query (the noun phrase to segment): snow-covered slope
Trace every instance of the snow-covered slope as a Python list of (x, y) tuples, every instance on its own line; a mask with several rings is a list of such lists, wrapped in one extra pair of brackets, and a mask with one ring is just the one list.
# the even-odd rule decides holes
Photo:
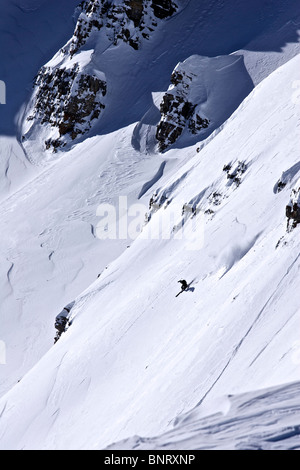
[[(42, 0), (11, 0), (2, 11), (1, 37), (10, 38), (9, 48), (0, 50), (0, 79), (8, 83), (7, 105), (1, 105), (0, 150), (1, 237), (0, 256), (0, 347), (5, 343), (7, 363), (0, 362), (0, 448), (100, 448), (133, 435), (152, 436), (166, 431), (175, 418), (200, 403), (208, 407), (224, 394), (245, 392), (299, 380), (299, 310), (297, 297), (299, 262), (298, 227), (286, 232), (285, 206), (299, 196), (299, 33), (300, 16), (298, 1), (212, 1), (137, 2), (115, 0), (104, 14), (101, 29), (90, 7), (104, 2), (85, 2), (72, 19), (74, 2), (46, 2)], [(184, 127), (178, 139), (160, 155), (157, 138), (159, 126), (164, 120)], [(76, 298), (69, 330), (53, 348), (55, 315)], [(178, 122), (163, 103), (169, 93), (179, 105)], [(190, 290), (175, 299), (181, 277), (193, 282)], [(105, 210), (115, 208), (116, 224), (105, 229)], [(81, 124), (69, 119), (78, 103), (83, 103)], [(50, 145), (60, 132), (66, 147)], [(39, 111), (44, 107), (53, 121), (47, 125)], [(168, 14), (157, 11), (159, 2), (167, 6)], [(36, 88), (31, 92), (31, 82), (38, 73)], [(133, 243), (144, 223), (142, 235)], [(31, 114), (38, 102), (38, 113)], [(87, 13), (92, 22), (85, 23)]]
[[(10, 392), (1, 399), (1, 448), (102, 448), (113, 442), (135, 435), (150, 436), (166, 431), (175, 417), (199, 404), (210, 406), (210, 402), (221, 395), (242, 393), (299, 380), (299, 303), (296, 295), (299, 278), (299, 251), (298, 228), (286, 234), (285, 206), (298, 177), (299, 108), (294, 98), (293, 82), (299, 77), (299, 56), (275, 72), (255, 89), (222, 128), (197, 152), (195, 146), (183, 150), (171, 150), (167, 156), (174, 168), (179, 159), (186, 162), (161, 180), (157, 189), (158, 198), (165, 196), (170, 203), (153, 214), (141, 237), (102, 273), (99, 279), (78, 298), (72, 311), (72, 325), (62, 338)], [(193, 282), (190, 290), (175, 299), (178, 289), (177, 280), (183, 277)], [(283, 171), (292, 175), (284, 189), (278, 193), (274, 189)], [(183, 204), (197, 208), (193, 219), (188, 211), (182, 216)], [(160, 223), (163, 229), (163, 236), (157, 237)], [(147, 192), (145, 200), (150, 198), (152, 191)], [(238, 178), (228, 177), (233, 171)]]
[[(180, 61), (191, 63), (187, 58), (192, 54), (201, 55), (203, 63), (212, 64), (221, 62), (234, 65), (221, 70), (217, 77), (207, 74), (200, 98), (206, 92), (210, 98), (200, 108), (208, 107), (218, 119), (213, 125), (220, 124), (251, 89), (250, 81), (241, 59), (233, 61), (229, 54), (238, 46), (247, 48), (247, 41), (254, 38), (263, 37), (264, 75), (268, 74), (275, 65), (267, 61), (276, 55), (283, 62), (297, 52), (297, 28), (298, 2), (274, 2), (271, 14), (267, 4), (235, 1), (231, 4), (213, 1), (204, 6), (198, 1), (180, 2), (182, 9), (170, 18), (162, 18), (150, 38), (142, 38), (138, 51), (122, 40), (116, 46), (106, 39), (107, 28), (91, 36), (86, 44), (70, 59), (67, 52), (58, 52), (50, 62), (53, 66), (60, 61), (73, 66), (80, 55), (80, 64), (107, 79), (106, 107), (100, 119), (90, 121), (93, 125), (92, 138), (78, 145), (60, 160), (63, 153), (44, 152), (44, 135), (42, 131), (21, 144), (13, 137), (0, 136), (0, 171), (2, 240), (0, 253), (1, 259), (1, 337), (6, 343), (9, 362), (1, 371), (1, 390), (8, 390), (51, 346), (53, 335), (53, 319), (63, 306), (85, 289), (106, 266), (130, 244), (130, 240), (113, 240), (108, 244), (98, 240), (95, 231), (99, 218), (96, 214), (98, 205), (104, 202), (117, 203), (120, 195), (129, 197), (128, 204), (135, 202), (143, 195), (148, 206), (146, 191), (164, 174), (168, 174), (190, 157), (183, 151), (178, 158), (162, 158), (156, 152), (155, 136), (160, 119), (159, 106), (163, 93), (156, 93), (167, 90), (174, 67)], [(1, 120), (1, 133), (5, 133), (9, 113), (15, 114), (31, 87), (31, 81), (38, 72), (44, 54), (47, 62), (55, 45), (63, 46), (68, 32), (71, 38), (72, 17), (66, 23), (66, 16), (72, 9), (72, 1), (60, 5), (39, 0), (25, 0), (20, 3), (13, 1), (5, 4), (1, 18), (6, 25), (0, 33), (11, 38), (7, 48), (1, 48), (1, 76), (7, 83), (7, 105), (0, 107), (5, 119)], [(272, 42), (278, 47), (277, 31), (280, 27), (280, 45), (285, 45), (288, 40), (295, 41), (281, 53), (273, 51)], [(251, 79), (254, 80), (260, 69), (255, 56), (252, 66)], [(207, 134), (201, 132), (195, 136), (191, 132), (185, 142), (203, 139)], [(10, 91), (16, 79), (21, 95)], [(48, 157), (55, 164), (51, 167), (41, 165)], [(37, 162), (38, 166), (30, 165), (23, 148), (27, 149), (27, 157)], [(217, 59), (203, 58), (204, 54), (222, 56)], [(10, 61), (21, 70), (20, 75), (10, 65)], [(55, 16), (56, 35), (51, 34)], [(22, 41), (22, 54), (18, 55), (18, 45)], [(225, 97), (228, 93), (233, 97), (233, 104)], [(232, 82), (237, 86), (237, 91), (229, 89)], [(191, 93), (200, 96), (193, 84)], [(20, 127), (26, 126), (28, 122), (19, 120)], [(15, 28), (16, 24), (22, 24), (26, 30)], [(213, 102), (217, 102), (217, 110), (213, 109)], [(18, 138), (22, 140), (22, 133), (20, 128)], [(14, 131), (10, 120), (10, 133)], [(208, 133), (215, 128), (211, 124)], [(13, 198), (5, 200), (10, 193)]]
[(240, 396), (226, 396), (215, 401), (209, 413), (209, 409), (203, 410), (201, 405), (180, 418), (175, 424), (175, 429), (155, 438), (142, 438), (137, 436), (109, 446), (107, 450), (162, 450), (260, 450), (300, 450), (299, 407), (299, 382), (292, 384), (273, 388), (258, 392), (247, 393)]

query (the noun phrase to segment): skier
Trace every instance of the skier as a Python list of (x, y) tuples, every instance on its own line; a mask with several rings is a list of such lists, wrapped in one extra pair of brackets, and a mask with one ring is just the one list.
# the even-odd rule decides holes
[(190, 288), (190, 286), (194, 281), (194, 280), (192, 281), (188, 284), (186, 280), (183, 279), (178, 281), (180, 284), (181, 282), (181, 291), (174, 297), (177, 297), (182, 293), (189, 290), (192, 292), (194, 291), (194, 288)]
[(177, 282), (181, 283), (181, 287), (182, 291), (186, 290), (188, 287), (187, 281), (185, 280), (180, 280)]

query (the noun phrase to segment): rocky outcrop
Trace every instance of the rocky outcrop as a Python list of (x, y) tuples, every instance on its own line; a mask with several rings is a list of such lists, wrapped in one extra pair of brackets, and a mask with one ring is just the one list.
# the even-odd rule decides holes
[[(46, 66), (42, 67), (35, 81), (33, 94), (22, 130), (24, 147), (28, 139), (36, 138), (38, 130), (38, 139), (40, 143), (42, 135), (44, 149), (55, 152), (88, 133), (99, 117), (107, 104), (105, 99), (108, 87), (105, 74), (94, 68), (91, 56), (99, 41), (108, 39), (112, 44), (116, 45), (122, 40), (134, 49), (139, 49), (142, 40), (147, 40), (154, 31), (160, 21), (174, 14), (177, 10), (177, 3), (171, 0), (89, 0), (81, 3), (77, 10), (78, 18), (73, 36), (69, 41)], [(90, 49), (86, 51), (88, 40)], [(101, 32), (101, 38), (98, 37)]]
[(241, 183), (242, 179), (242, 175), (247, 171), (247, 165), (246, 163), (242, 161), (238, 161), (234, 166), (230, 163), (226, 165), (223, 167), (223, 171), (227, 173), (227, 179), (235, 184), (237, 188)]
[(86, 43), (93, 33), (104, 29), (109, 40), (115, 45), (120, 41), (127, 43), (134, 49), (139, 49), (142, 39), (148, 39), (158, 24), (157, 19), (164, 19), (171, 16), (177, 11), (177, 4), (172, 0), (125, 0), (122, 2), (116, 2), (104, 0), (92, 0), (82, 2), (81, 7), (82, 11), (79, 16), (74, 34), (71, 40), (63, 50), (64, 52), (68, 51), (72, 56)]
[(194, 80), (197, 78), (194, 74), (185, 69), (184, 64), (179, 64), (174, 71), (171, 78), (171, 84), (167, 92), (164, 96), (160, 105), (161, 119), (157, 127), (156, 135), (159, 145), (159, 150), (162, 152), (176, 142), (186, 128), (192, 134), (196, 134), (209, 126), (209, 119), (199, 114), (197, 108), (199, 104), (194, 98), (192, 93)]
[(69, 69), (62, 67), (53, 68), (49, 67), (43, 67), (40, 71), (35, 82), (35, 87), (34, 105), (28, 118), (27, 121), (37, 121), (42, 125), (50, 125), (55, 132), (53, 136), (45, 141), (45, 149), (52, 149), (55, 153), (58, 148), (65, 146), (68, 141), (73, 141), (80, 135), (84, 134), (91, 129), (94, 120), (98, 118), (101, 112), (105, 107), (104, 100), (107, 90), (106, 80), (103, 74), (100, 76), (86, 74), (76, 62), (73, 67)]
[(290, 231), (297, 226), (300, 222), (300, 188), (299, 181), (297, 185), (292, 191), (290, 200), (286, 208), (287, 225), (287, 229), (288, 233)]
[(164, 151), (176, 142), (177, 145), (193, 145), (205, 139), (228, 119), (253, 88), (253, 84), (250, 79), (242, 56), (234, 55), (228, 55), (212, 57), (208, 57), (197, 55), (192, 55), (176, 66), (172, 75), (169, 87), (163, 97), (159, 106), (161, 117), (156, 129), (156, 135), (159, 150)]
[(152, 0), (151, 4), (154, 14), (157, 18), (163, 19), (173, 15), (176, 11), (177, 7), (175, 3), (173, 1), (169, 0)]
[(55, 323), (56, 335), (54, 339), (54, 344), (58, 341), (63, 333), (67, 331), (67, 330), (71, 324), (70, 315), (75, 302), (73, 302), (64, 307), (64, 309), (56, 316)]

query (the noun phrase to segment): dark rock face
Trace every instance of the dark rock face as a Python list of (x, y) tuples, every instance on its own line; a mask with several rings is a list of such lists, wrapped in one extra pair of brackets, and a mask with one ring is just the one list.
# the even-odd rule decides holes
[(67, 331), (68, 328), (71, 324), (70, 317), (71, 311), (75, 303), (76, 302), (72, 302), (65, 307), (64, 308), (56, 317), (55, 322), (56, 335), (54, 339), (54, 344), (58, 341), (63, 333)]
[(287, 230), (288, 232), (297, 227), (298, 224), (300, 224), (300, 187), (297, 187), (292, 190), (291, 197), (289, 203), (286, 207), (287, 226)]
[(80, 72), (78, 64), (75, 64), (72, 69), (43, 67), (40, 71), (36, 79), (36, 91), (35, 102), (33, 113), (26, 119), (31, 120), (39, 120), (41, 124), (48, 124), (59, 131), (59, 137), (55, 139), (48, 139), (45, 143), (46, 149), (52, 148), (55, 153), (59, 147), (65, 146), (65, 140), (61, 137), (68, 136), (74, 141), (78, 135), (86, 133), (91, 127), (91, 122), (95, 119), (97, 119), (104, 108), (103, 99), (105, 97), (107, 90), (106, 82), (94, 76)]
[(135, 27), (138, 27), (141, 23), (144, 12), (144, 4), (143, 0), (129, 0), (125, 2), (125, 3), (128, 8), (126, 9), (126, 13), (129, 19), (133, 21)]
[(209, 120), (205, 118), (201, 118), (197, 113), (194, 118), (195, 119), (190, 119), (188, 126), (192, 134), (197, 134), (203, 129), (207, 128), (209, 125)]
[(157, 19), (164, 19), (171, 16), (176, 12), (178, 7), (173, 0), (125, 0), (119, 5), (107, 0), (91, 0), (82, 2), (81, 6), (82, 12), (78, 19), (75, 31), (69, 47), (69, 53), (73, 56), (87, 41), (94, 31), (99, 31), (104, 27), (108, 37), (115, 46), (119, 40), (127, 43), (136, 50), (140, 48), (141, 39), (148, 39), (150, 35), (158, 25)]
[(67, 317), (60, 316), (59, 318), (56, 318), (55, 325), (56, 331), (56, 335), (54, 339), (54, 344), (58, 341), (63, 333), (67, 330), (69, 322)]
[(246, 163), (242, 161), (238, 161), (234, 168), (231, 164), (224, 165), (223, 171), (227, 173), (227, 179), (235, 183), (237, 187), (241, 184), (243, 174), (248, 170), (247, 165)]
[(154, 14), (157, 18), (163, 19), (173, 15), (176, 11), (176, 5), (170, 0), (152, 0), (152, 6)]
[(159, 151), (163, 151), (176, 142), (178, 138), (182, 135), (184, 129), (188, 129), (192, 134), (196, 134), (209, 126), (209, 120), (199, 115), (196, 110), (198, 103), (192, 102), (191, 93), (193, 85), (193, 77), (182, 69), (180, 69), (174, 71), (171, 77), (171, 85), (168, 91), (164, 96), (160, 105), (161, 119), (157, 127), (156, 135), (159, 145)]
[[(61, 64), (51, 67), (51, 63), (41, 69), (36, 79), (32, 105), (26, 121), (32, 121), (28, 132), (28, 125), (22, 139), (26, 142), (27, 134), (33, 132), (35, 126), (49, 126), (49, 132), (45, 130), (45, 149), (55, 152), (89, 131), (102, 112), (105, 107), (105, 97), (107, 93), (107, 85), (105, 75), (99, 71), (94, 75), (90, 73), (85, 73), (85, 66), (79, 66), (74, 60), (75, 64), (72, 68), (68, 68), (63, 65), (76, 55), (92, 36), (94, 38), (102, 30), (110, 42), (116, 46), (122, 40), (134, 49), (139, 49), (141, 42), (148, 39), (158, 25), (158, 21), (174, 14), (177, 10), (177, 6), (173, 0), (125, 0), (121, 1), (107, 0), (84, 0), (79, 7), (79, 15), (73, 36), (60, 52), (62, 59)], [(94, 42), (91, 46), (91, 51), (95, 46)], [(77, 61), (82, 64), (81, 60)]]

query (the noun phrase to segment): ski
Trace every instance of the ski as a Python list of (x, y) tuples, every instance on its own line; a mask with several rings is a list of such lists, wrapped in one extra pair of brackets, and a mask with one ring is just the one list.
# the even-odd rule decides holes
[(190, 282), (185, 289), (181, 290), (175, 297), (177, 298), (180, 294), (188, 290), (194, 281), (194, 280)]
[(180, 294), (184, 292), (186, 290), (181, 290), (175, 297), (177, 298)]

